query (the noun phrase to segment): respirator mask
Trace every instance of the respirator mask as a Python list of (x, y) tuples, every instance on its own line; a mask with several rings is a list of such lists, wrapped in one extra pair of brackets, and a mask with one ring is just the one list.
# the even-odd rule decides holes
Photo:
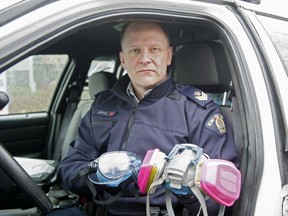
[(240, 192), (241, 180), (241, 176), (240, 172), (233, 163), (225, 160), (215, 159), (210, 159), (209, 156), (203, 153), (203, 149), (193, 144), (177, 144), (171, 151), (168, 156), (156, 149), (147, 152), (140, 169), (138, 177), (138, 183), (141, 193), (147, 193), (146, 213), (150, 211), (149, 202), (149, 195), (154, 193), (156, 186), (161, 185), (166, 189), (165, 199), (166, 201), (166, 205), (169, 216), (173, 216), (174, 214), (171, 202), (171, 192), (177, 195), (192, 195), (196, 196), (200, 203), (204, 216), (208, 215), (205, 200), (209, 197), (219, 203), (221, 207), (218, 215), (224, 215), (224, 206), (230, 206), (238, 199)]

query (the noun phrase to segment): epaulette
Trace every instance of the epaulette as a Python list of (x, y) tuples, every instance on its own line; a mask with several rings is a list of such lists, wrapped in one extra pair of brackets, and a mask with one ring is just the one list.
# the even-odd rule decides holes
[(177, 84), (176, 87), (180, 93), (184, 95), (190, 99), (191, 99), (200, 106), (204, 108), (209, 102), (213, 100), (211, 97), (202, 91), (189, 85), (183, 85)]

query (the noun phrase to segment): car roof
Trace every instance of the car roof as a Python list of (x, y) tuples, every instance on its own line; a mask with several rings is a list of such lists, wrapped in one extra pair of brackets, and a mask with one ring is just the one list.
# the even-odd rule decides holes
[(38, 1), (32, 0), (10, 0), (8, 1), (2, 1), (0, 5), (0, 12), (1, 16), (0, 21), (0, 26), (4, 25), (4, 24), (9, 22), (36, 9), (48, 4), (57, 1), (55, 0), (36, 0)]
[[(66, 32), (59, 37), (52, 40), (45, 44), (46, 48), (44, 46), (38, 49), (39, 54), (73, 54), (78, 55), (82, 53), (89, 53), (94, 56), (103, 55), (117, 55), (120, 50), (119, 35), (120, 32), (114, 26), (119, 25), (120, 21), (113, 20), (105, 23), (90, 24), (72, 29)], [(0, 15), (0, 25), (7, 23), (16, 19), (21, 16), (26, 17), (20, 21), (31, 22), (30, 25), (36, 27), (41, 27), (41, 22), (38, 22), (37, 17), (30, 16), (29, 20), (25, 15), (35, 14), (38, 16), (41, 15), (38, 11), (44, 11), (44, 6), (53, 7), (53, 3), (60, 3), (63, 8), (58, 8), (59, 10), (58, 14), (70, 5), (73, 5), (73, 11), (78, 13), (78, 7), (82, 2), (65, 0), (36, 0), (38, 1), (30, 0), (12, 0), (10, 7), (8, 4), (2, 5), (2, 9)], [(198, 42), (202, 40), (209, 40), (218, 39), (215, 35), (215, 31), (212, 30), (204, 23), (198, 26), (195, 24), (187, 26), (184, 24), (175, 23), (174, 25), (170, 24), (169, 29), (172, 29), (172, 34), (176, 36), (179, 31), (176, 27), (185, 28), (190, 35), (186, 38), (191, 38), (199, 40), (194, 42)], [(245, 5), (245, 7), (252, 7), (250, 3), (228, 0), (211, 0), (211, 2), (218, 4), (227, 5), (238, 4)], [(177, 45), (177, 38), (172, 37), (172, 45)], [(20, 24), (20, 22), (11, 22), (11, 30), (16, 24), (14, 23)], [(43, 19), (42, 22), (49, 22), (47, 19)], [(151, 20), (152, 15), (148, 16)], [(92, 1), (85, 0), (88, 2), (94, 2)], [(193, 43), (193, 40), (188, 42)], [(126, 0), (128, 4), (130, 1)], [(205, 0), (199, 0), (200, 2)], [(119, 19), (123, 19), (120, 16)], [(30, 20), (34, 18), (36, 20)], [(255, 7), (258, 6), (254, 4)]]

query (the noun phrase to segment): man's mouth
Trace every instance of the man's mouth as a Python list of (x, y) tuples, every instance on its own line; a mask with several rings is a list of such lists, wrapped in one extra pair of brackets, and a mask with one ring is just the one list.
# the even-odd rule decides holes
[(155, 70), (149, 69), (143, 69), (138, 71), (141, 73), (142, 72), (155, 72)]

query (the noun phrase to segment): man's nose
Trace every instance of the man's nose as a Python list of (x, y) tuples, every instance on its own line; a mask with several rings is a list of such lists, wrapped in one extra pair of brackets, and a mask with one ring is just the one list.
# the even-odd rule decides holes
[(146, 64), (151, 62), (151, 58), (150, 58), (148, 50), (143, 50), (143, 52), (141, 54), (139, 61), (140, 64)]

